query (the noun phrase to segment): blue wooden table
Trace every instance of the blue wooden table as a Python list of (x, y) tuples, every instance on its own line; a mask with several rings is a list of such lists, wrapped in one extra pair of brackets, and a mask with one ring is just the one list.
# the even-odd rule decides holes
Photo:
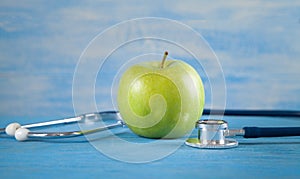
[[(1, 133), (0, 142), (0, 178), (109, 178), (222, 178), (300, 178), (300, 137), (290, 137), (245, 139), (237, 136), (240, 145), (236, 148), (221, 150), (207, 150), (191, 148), (183, 144), (173, 153), (159, 160), (145, 163), (129, 163), (116, 160), (100, 152), (83, 137), (59, 140), (18, 142), (14, 139)], [(244, 126), (269, 126), (273, 127), (286, 126), (300, 126), (300, 118), (266, 117), (233, 117), (227, 116), (223, 118), (228, 121), (230, 128), (240, 128)], [(139, 141), (143, 139), (131, 133), (129, 129), (125, 128), (125, 136), (132, 141)], [(77, 124), (71, 126), (63, 126), (54, 128), (57, 130), (73, 130)], [(4, 126), (8, 123), (14, 121), (1, 120), (0, 125)], [(165, 140), (164, 143), (172, 145), (175, 140)], [(194, 130), (191, 136), (196, 136), (196, 130)], [(34, 122), (44, 119), (31, 119)], [(25, 122), (20, 119), (19, 122)]]

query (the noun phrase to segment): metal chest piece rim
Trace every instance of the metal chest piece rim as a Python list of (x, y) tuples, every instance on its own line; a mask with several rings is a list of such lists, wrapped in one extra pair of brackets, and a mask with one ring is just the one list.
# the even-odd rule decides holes
[(196, 127), (198, 130), (198, 138), (190, 138), (186, 140), (185, 144), (188, 146), (196, 148), (205, 149), (222, 149), (233, 148), (238, 146), (238, 144), (237, 140), (231, 138), (227, 138), (226, 139), (225, 134), (228, 129), (228, 123), (223, 120), (208, 119), (204, 120), (200, 120), (196, 122)]

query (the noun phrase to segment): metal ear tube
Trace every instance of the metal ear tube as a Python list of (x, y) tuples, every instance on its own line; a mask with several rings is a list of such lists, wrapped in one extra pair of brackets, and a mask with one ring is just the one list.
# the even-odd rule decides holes
[[(73, 117), (56, 120), (31, 124), (21, 125), (18, 123), (12, 123), (3, 128), (0, 129), (0, 133), (5, 133), (10, 136), (14, 136), (18, 141), (25, 141), (32, 138), (48, 139), (51, 138), (65, 138), (81, 136), (86, 134), (90, 134), (118, 127), (122, 127), (126, 125), (121, 118), (118, 111), (104, 111), (100, 112), (89, 113)], [(109, 116), (114, 119), (114, 122), (108, 125), (87, 130), (62, 131), (60, 132), (40, 132), (30, 131), (31, 128), (35, 128), (63, 124), (68, 124), (76, 122), (89, 123), (94, 123)]]
[(245, 127), (242, 129), (228, 129), (228, 123), (223, 120), (205, 119), (207, 120), (200, 120), (196, 122), (196, 129), (198, 129), (198, 138), (191, 138), (186, 140), (185, 144), (191, 147), (209, 149), (220, 149), (237, 147), (238, 145), (237, 140), (230, 138), (225, 138), (228, 136), (242, 136), (245, 138), (271, 137), (277, 137), (296, 136), (300, 136), (300, 127)]

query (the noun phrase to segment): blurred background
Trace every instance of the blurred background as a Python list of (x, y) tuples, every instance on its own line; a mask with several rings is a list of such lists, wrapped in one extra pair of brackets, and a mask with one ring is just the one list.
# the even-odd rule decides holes
[[(155, 0), (144, 2), (136, 0), (124, 1), (92, 1), (67, 0), (63, 1), (56, 0), (50, 1), (33, 1), (1, 0), (0, 5), (0, 112), (1, 120), (7, 120), (14, 117), (34, 118), (39, 117), (59, 117), (72, 116), (74, 113), (72, 97), (72, 86), (75, 69), (81, 54), (90, 42), (100, 33), (114, 25), (130, 19), (146, 17), (158, 17), (172, 19), (190, 26), (204, 38), (213, 50), (218, 58), (224, 74), (226, 86), (226, 109), (277, 109), (300, 110), (300, 104), (300, 1), (213, 1), (172, 1), (161, 1)], [(96, 88), (98, 93), (110, 95), (110, 86), (102, 85)], [(143, 27), (132, 27), (132, 31), (143, 32)], [(105, 104), (111, 98), (105, 98), (100, 102)], [(177, 36), (184, 38), (186, 34), (173, 34)], [(210, 102), (208, 96), (207, 107)]]

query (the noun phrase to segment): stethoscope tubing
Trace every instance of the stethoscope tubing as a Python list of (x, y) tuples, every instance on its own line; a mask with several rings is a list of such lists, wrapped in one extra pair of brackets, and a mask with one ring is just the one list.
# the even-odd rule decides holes
[[(300, 111), (292, 110), (232, 110), (228, 109), (224, 110), (212, 109), (204, 109), (203, 111), (203, 115), (214, 115), (235, 116), (256, 116), (277, 117), (300, 117)], [(86, 114), (82, 115), (76, 116), (75, 117), (63, 118), (63, 119), (44, 122), (29, 124), (22, 125), (22, 127), (27, 128), (41, 127), (55, 125), (60, 124), (64, 124), (81, 121), (82, 119)], [(101, 115), (106, 114), (117, 114), (120, 112), (116, 111), (102, 111), (97, 113)], [(5, 132), (5, 128), (0, 128), (0, 132)]]
[(300, 111), (294, 110), (253, 110), (237, 109), (239, 110), (229, 109), (222, 110), (216, 109), (204, 109), (203, 111), (203, 115), (215, 115), (234, 116), (248, 116), (273, 117), (300, 117)]
[[(22, 125), (17, 126), (22, 130), (17, 130), (15, 134), (16, 139), (21, 141), (23, 140), (27, 140), (27, 138), (64, 138), (73, 137), (99, 132), (108, 129), (110, 129), (121, 126), (125, 126), (125, 122), (121, 119), (118, 111), (103, 111), (101, 112), (89, 113), (73, 117), (66, 118), (44, 122)], [(82, 130), (63, 132), (33, 132), (28, 130), (32, 128), (49, 126), (63, 124), (67, 124), (76, 122), (80, 122), (84, 120), (90, 116), (94, 116), (99, 114), (100, 116), (107, 115), (114, 115), (118, 116), (116, 122), (112, 124), (97, 128), (88, 130)], [(236, 116), (259, 116), (282, 117), (300, 117), (300, 111), (276, 110), (222, 110), (204, 109), (203, 115), (213, 115)], [(249, 127), (245, 127), (243, 129), (245, 133), (244, 137), (247, 138), (266, 137), (287, 136), (291, 136), (300, 135), (300, 127), (276, 128), (269, 128)], [(1, 128), (0, 132), (6, 132), (6, 128)], [(17, 134), (22, 137), (18, 139)]]

